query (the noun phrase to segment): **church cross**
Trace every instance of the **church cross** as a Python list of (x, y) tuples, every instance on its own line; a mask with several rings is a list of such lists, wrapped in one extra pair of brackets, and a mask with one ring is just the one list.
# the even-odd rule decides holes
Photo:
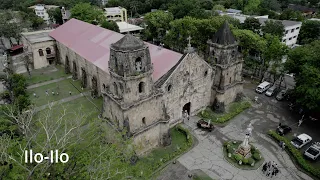
[(191, 44), (191, 39), (192, 39), (190, 35), (187, 39), (188, 40), (188, 44)]

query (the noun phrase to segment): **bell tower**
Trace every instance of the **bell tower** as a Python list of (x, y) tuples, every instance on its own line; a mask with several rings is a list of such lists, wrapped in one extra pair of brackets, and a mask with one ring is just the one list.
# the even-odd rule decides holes
[(238, 52), (238, 43), (233, 35), (227, 22), (225, 22), (222, 26), (208, 42), (209, 48), (209, 56), (208, 60), (210, 64), (214, 67), (215, 71), (215, 76), (212, 89), (215, 91), (215, 101), (219, 104), (227, 104), (235, 100), (236, 95), (242, 91), (242, 79), (241, 75), (243, 59), (241, 53)]
[(140, 100), (148, 97), (152, 94), (153, 88), (153, 82), (152, 77), (153, 67), (151, 61), (150, 54), (148, 46), (144, 44), (144, 42), (138, 39), (130, 34), (126, 34), (122, 39), (111, 45), (110, 51), (109, 70), (111, 78), (112, 84), (110, 84), (110, 91), (115, 99), (119, 100), (123, 104), (131, 104)]

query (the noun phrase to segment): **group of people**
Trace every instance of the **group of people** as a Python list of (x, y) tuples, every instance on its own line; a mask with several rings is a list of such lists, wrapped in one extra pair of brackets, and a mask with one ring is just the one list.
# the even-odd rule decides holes
[(268, 177), (271, 177), (272, 179), (272, 177), (277, 175), (279, 172), (279, 170), (276, 163), (273, 161), (274, 162), (269, 161), (268, 163), (266, 162), (263, 166), (262, 170), (263, 174), (264, 174)]
[[(52, 91), (51, 94), (54, 95), (59, 95), (59, 92), (56, 92)], [(45, 91), (47, 97), (48, 95), (49, 97), (49, 93), (48, 90)], [(34, 97), (38, 97), (36, 93), (34, 91), (33, 95)], [(73, 92), (69, 91), (69, 95), (72, 95), (72, 93)]]

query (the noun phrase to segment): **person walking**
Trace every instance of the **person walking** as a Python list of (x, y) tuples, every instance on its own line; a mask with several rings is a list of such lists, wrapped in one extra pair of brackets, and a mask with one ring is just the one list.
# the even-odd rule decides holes
[(71, 91), (69, 91), (69, 95), (71, 95)]
[(301, 119), (300, 119), (298, 123), (298, 127), (300, 127), (303, 121), (304, 115), (303, 115)]
[(33, 96), (36, 97), (36, 93), (33, 93)]
[(266, 162), (263, 166), (262, 170), (263, 174), (267, 171), (267, 166), (268, 166)]
[(285, 145), (286, 145), (284, 141), (282, 144), (282, 150), (285, 150)]
[(49, 96), (48, 90), (46, 90), (45, 94), (46, 92), (46, 96)]

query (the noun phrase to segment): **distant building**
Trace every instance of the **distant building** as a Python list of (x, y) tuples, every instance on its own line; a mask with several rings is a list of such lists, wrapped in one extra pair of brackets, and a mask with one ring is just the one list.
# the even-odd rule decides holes
[(66, 10), (65, 7), (61, 7), (61, 10), (63, 22), (64, 23), (70, 19), (71, 15), (71, 14), (70, 10)]
[(130, 32), (132, 34), (139, 34), (142, 29), (143, 31), (143, 28), (142, 27), (127, 23), (128, 22), (116, 22), (119, 28), (120, 32), (120, 33), (124, 34), (122, 33), (126, 33)]
[(57, 8), (60, 6), (50, 5), (39, 4), (34, 6), (28, 7), (35, 10), (33, 11), (35, 12), (37, 16), (41, 17), (45, 22), (46, 24), (50, 24), (50, 18), (48, 12), (47, 14), (47, 10), (55, 8)]
[(298, 11), (302, 13), (304, 14), (302, 15), (308, 16), (316, 14), (318, 12), (317, 8), (312, 8), (305, 6), (293, 4), (289, 4), (288, 7), (288, 9), (295, 10), (293, 11)]
[(32, 61), (33, 66), (32, 69), (37, 69), (48, 66), (49, 65), (54, 63), (55, 61), (56, 53), (55, 55), (56, 49), (55, 51), (56, 44), (54, 39), (49, 36), (49, 33), (53, 30), (46, 30), (44, 31), (37, 31), (33, 32), (23, 33), (21, 38), (24, 45), (25, 45), (25, 49), (26, 51), (31, 53), (32, 55), (33, 63)]
[(127, 22), (127, 10), (125, 8), (119, 7), (113, 7), (109, 8), (104, 8), (104, 12), (105, 16), (108, 21), (125, 22)]
[[(291, 47), (296, 44), (300, 30), (302, 23), (303, 22), (294, 21), (284, 20), (279, 21), (283, 24), (285, 30), (282, 38), (282, 42), (286, 44), (287, 46)], [(259, 21), (261, 24), (263, 26), (267, 20), (271, 20), (273, 19), (259, 18)], [(278, 21), (279, 20), (272, 20), (274, 21)]]
[(101, 5), (104, 6), (108, 3), (108, 0), (101, 0)]

